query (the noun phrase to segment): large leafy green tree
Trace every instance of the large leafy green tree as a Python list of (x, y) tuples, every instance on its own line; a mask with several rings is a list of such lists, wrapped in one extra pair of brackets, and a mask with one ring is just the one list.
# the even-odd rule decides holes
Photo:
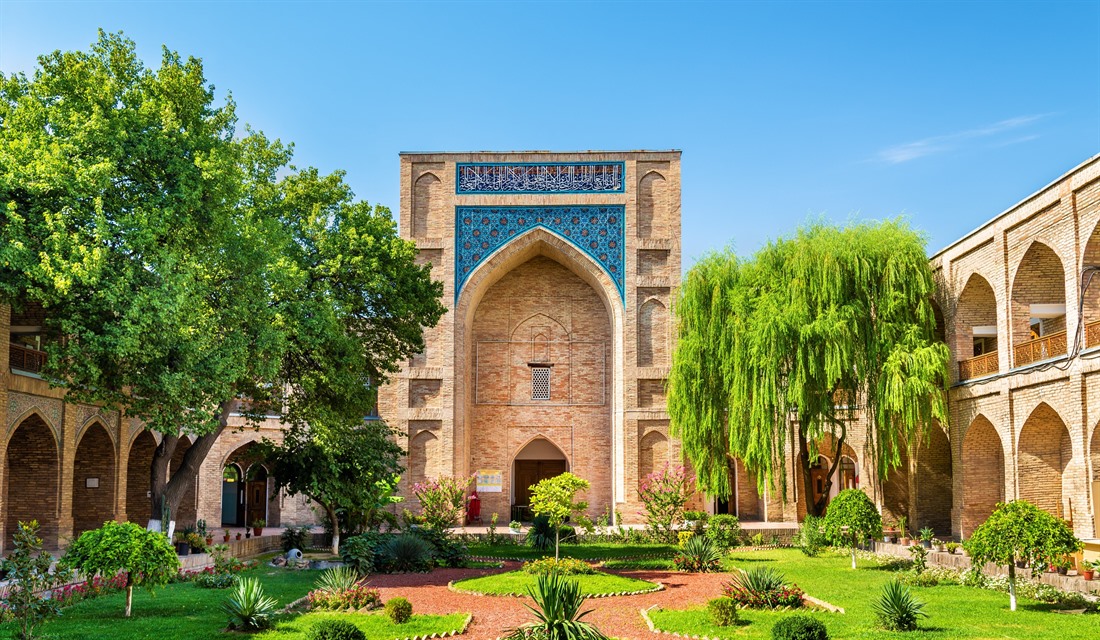
[[(795, 445), (807, 496), (813, 496), (809, 469), (818, 457), (818, 442), (832, 442), (830, 480), (833, 476), (847, 437), (847, 419), (857, 401), (868, 423), (868, 449), (880, 478), (900, 463), (903, 452), (924, 437), (935, 420), (946, 422), (947, 346), (934, 340), (933, 279), (926, 256), (924, 238), (899, 220), (838, 227), (815, 223), (799, 230), (793, 238), (773, 241), (750, 259), (739, 259), (729, 251), (708, 255), (687, 273), (676, 307), (677, 343), (670, 374), (668, 406), (673, 432), (682, 439), (685, 452), (697, 473), (697, 484), (709, 494), (729, 497), (737, 458), (756, 474), (760, 488), (770, 484), (787, 493), (784, 473), (791, 444)], [(810, 513), (822, 514), (826, 500), (808, 503)], [(831, 479), (822, 494), (828, 496)]]
[(392, 430), (380, 420), (366, 423), (352, 421), (344, 424), (313, 423), (309, 428), (300, 426), (289, 429), (281, 443), (265, 440), (260, 447), (260, 452), (278, 484), (292, 495), (300, 494), (309, 497), (323, 508), (333, 528), (331, 549), (334, 556), (339, 554), (342, 527), (352, 532), (379, 522), (385, 507), (401, 499), (394, 496), (401, 471), (400, 458), (404, 453), (394, 442)]
[(1048, 564), (1080, 550), (1084, 546), (1066, 522), (1054, 516), (1025, 500), (1017, 500), (1007, 503), (1000, 503), (986, 521), (977, 527), (964, 545), (972, 560), (972, 566), (980, 567), (989, 562), (1007, 567), (1010, 599), (1010, 610), (1015, 611), (1017, 603), (1016, 588), (1016, 561), (1025, 560), (1033, 567), (1044, 567)]
[[(432, 281), (428, 268), (414, 265), (415, 246), (399, 238), (389, 210), (355, 200), (341, 175), (290, 166), (291, 148), (249, 130), (237, 132), (234, 102), (217, 103), (199, 60), (165, 50), (159, 69), (145, 68), (128, 39), (102, 33), (90, 50), (43, 55), (34, 74), (0, 77), (0, 302), (43, 305), (47, 313), (46, 328), (57, 338), (47, 345), (46, 379), (66, 389), (71, 399), (120, 409), (162, 435), (150, 468), (152, 528), (160, 528), (159, 515), (174, 511), (218, 435), (227, 428), (232, 412), (249, 407), (280, 406), (285, 421), (299, 426), (314, 420), (338, 422), (367, 414), (378, 386), (402, 359), (423, 349), (422, 328), (436, 323), (444, 310), (439, 301), (441, 285)], [(195, 438), (178, 469), (167, 469), (184, 434)]]

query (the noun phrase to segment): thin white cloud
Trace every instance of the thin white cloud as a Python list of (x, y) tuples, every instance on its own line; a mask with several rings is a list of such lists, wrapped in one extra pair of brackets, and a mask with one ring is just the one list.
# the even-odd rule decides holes
[[(1025, 127), (1045, 117), (1050, 114), (1040, 114), (1014, 117), (985, 126), (943, 135), (930, 137), (912, 142), (892, 146), (878, 152), (875, 156), (876, 160), (890, 164), (898, 164), (958, 148), (968, 141), (984, 138), (993, 137)], [(1017, 137), (1009, 141), (1003, 141), (998, 146), (1020, 143), (1038, 138), (1038, 134)]]

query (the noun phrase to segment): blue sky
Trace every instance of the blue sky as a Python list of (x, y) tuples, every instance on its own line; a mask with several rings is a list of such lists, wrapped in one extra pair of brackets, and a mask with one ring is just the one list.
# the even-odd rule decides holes
[(358, 197), (398, 208), (398, 151), (507, 149), (683, 149), (683, 245), (685, 266), (707, 251), (728, 245), (745, 254), (815, 216), (837, 220), (904, 216), (928, 234), (932, 253), (1100, 151), (1100, 2), (838, 3), (617, 3), (543, 2), (447, 3), (283, 2), (0, 2), (0, 71), (33, 71), (37, 54), (56, 49), (86, 49), (99, 27), (128, 34), (150, 66), (158, 64), (161, 44), (201, 59), (220, 96), (232, 90), (242, 122), (297, 145), (296, 163), (346, 171)]

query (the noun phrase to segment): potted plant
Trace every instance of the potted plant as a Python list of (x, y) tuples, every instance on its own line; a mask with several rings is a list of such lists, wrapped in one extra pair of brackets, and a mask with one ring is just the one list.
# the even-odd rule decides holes
[(882, 537), (883, 542), (888, 543), (892, 543), (894, 539), (894, 524), (884, 525), (883, 538)]
[(228, 543), (230, 540), (231, 535), (229, 530), (227, 528), (224, 532), (223, 538), (223, 542)]
[(946, 552), (953, 555), (957, 552), (960, 547), (960, 544), (956, 542), (948, 542), (943, 546), (945, 546)]
[(235, 535), (235, 540), (239, 541), (240, 540), (242, 539), (242, 532), (237, 531)]
[(919, 534), (921, 543), (926, 549), (931, 549), (934, 536), (934, 530), (929, 527), (925, 527), (920, 530)]
[(260, 518), (253, 521), (251, 525), (253, 529), (253, 534), (258, 537), (262, 535), (263, 528), (266, 526), (266, 520), (261, 518)]
[(945, 542), (937, 538), (933, 538), (932, 543), (933, 548), (938, 552), (945, 552)]
[(1069, 570), (1072, 566), (1072, 562), (1069, 558), (1063, 557), (1054, 563), (1055, 568), (1060, 575), (1068, 575)]
[(509, 523), (509, 527), (510, 531), (514, 534), (519, 534), (522, 526), (520, 522), (514, 520)]
[(174, 535), (173, 542), (178, 556), (187, 556), (190, 552), (190, 546), (187, 540), (186, 534), (182, 532), (179, 532)]
[(899, 516), (897, 525), (899, 530), (900, 544), (907, 547), (910, 545), (911, 541), (907, 527), (907, 516)]
[(213, 545), (213, 536), (212, 532), (208, 531), (205, 519), (199, 519), (196, 525), (197, 533), (202, 537), (205, 542), (205, 546), (209, 547)]
[(206, 548), (205, 539), (197, 532), (191, 532), (186, 535), (186, 541), (190, 548), (191, 553), (200, 553), (204, 552)]
[(1093, 561), (1086, 561), (1081, 562), (1082, 569), (1081, 574), (1084, 580), (1089, 581), (1094, 579), (1097, 566), (1100, 563)]

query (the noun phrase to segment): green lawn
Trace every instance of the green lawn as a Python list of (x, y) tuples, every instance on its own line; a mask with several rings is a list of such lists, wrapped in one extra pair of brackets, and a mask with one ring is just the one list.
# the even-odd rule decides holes
[[(671, 558), (677, 551), (676, 545), (660, 544), (645, 544), (606, 543), (602, 544), (560, 544), (560, 556), (582, 559), (633, 558), (648, 556), (657, 556)], [(546, 551), (539, 551), (530, 546), (507, 544), (471, 544), (468, 549), (471, 556), (529, 559), (535, 559), (554, 555), (553, 547)]]
[[(826, 624), (833, 638), (897, 639), (910, 638), (970, 638), (986, 640), (1003, 638), (1042, 639), (1096, 638), (1100, 632), (1100, 615), (1063, 615), (1051, 612), (1051, 605), (1021, 599), (1017, 612), (1008, 611), (1008, 594), (962, 586), (912, 587), (915, 596), (927, 604), (926, 611), (931, 615), (921, 623), (921, 631), (913, 633), (890, 633), (878, 629), (871, 606), (882, 586), (892, 578), (891, 572), (866, 561), (859, 561), (860, 568), (854, 571), (849, 568), (850, 558), (846, 555), (825, 555), (811, 560), (792, 548), (754, 552), (734, 553), (729, 561), (737, 567), (770, 566), (785, 573), (789, 581), (797, 583), (808, 594), (845, 609), (845, 614), (812, 612)], [(690, 635), (704, 635), (714, 638), (770, 638), (770, 631), (776, 620), (789, 612), (742, 611), (742, 619), (748, 623), (732, 629), (710, 626), (702, 607), (681, 611), (651, 611), (650, 616), (659, 629)]]
[(460, 631), (463, 627), (467, 614), (457, 613), (446, 615), (415, 615), (407, 622), (398, 626), (382, 613), (344, 613), (318, 612), (304, 614), (279, 623), (275, 629), (253, 636), (256, 640), (305, 640), (309, 630), (314, 624), (323, 619), (340, 619), (354, 623), (370, 640), (395, 640), (418, 636), (428, 636)]
[[(519, 570), (458, 581), (453, 584), (456, 589), (495, 595), (527, 595), (529, 589), (534, 589), (538, 577)], [(579, 581), (583, 595), (597, 595), (645, 590), (654, 588), (656, 584), (642, 580), (603, 573), (570, 576)]]
[[(230, 591), (197, 588), (193, 583), (177, 583), (157, 589), (154, 595), (144, 590), (135, 590), (132, 618), (123, 618), (125, 597), (123, 592), (78, 603), (63, 610), (61, 617), (46, 624), (40, 630), (45, 637), (64, 640), (87, 640), (108, 638), (112, 640), (183, 638), (190, 640), (221, 639), (228, 637), (221, 633), (227, 621), (219, 606)], [(320, 572), (278, 569), (262, 566), (242, 573), (246, 576), (260, 578), (267, 594), (276, 599), (281, 607), (305, 595), (312, 587)], [(15, 638), (15, 625), (8, 623), (0, 626), (0, 638)]]

